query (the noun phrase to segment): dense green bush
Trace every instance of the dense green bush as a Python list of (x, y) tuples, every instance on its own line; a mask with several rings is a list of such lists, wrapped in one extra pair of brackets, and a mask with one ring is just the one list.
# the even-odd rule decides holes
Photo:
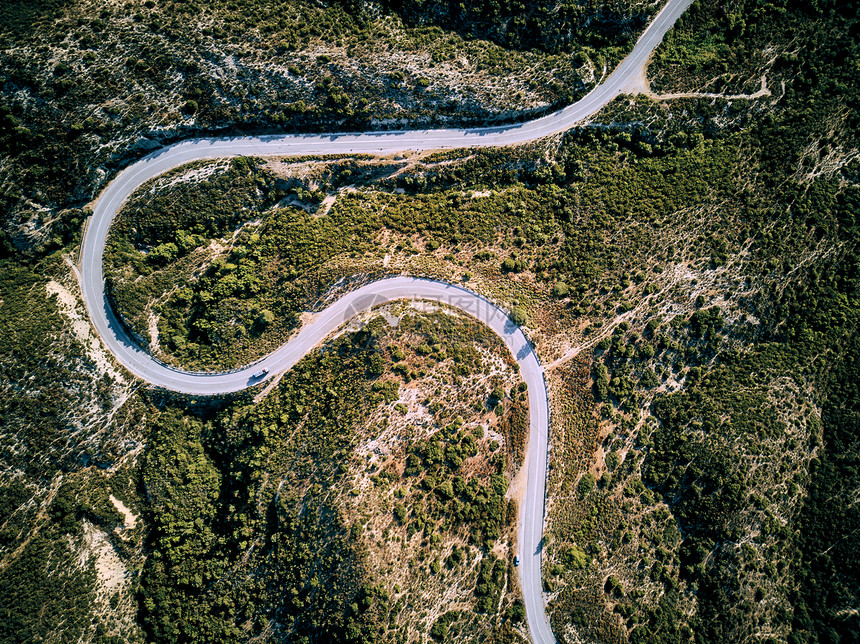
[[(278, 611), (280, 627), (314, 641), (375, 642), (376, 622), (384, 612), (385, 596), (363, 581), (359, 555), (332, 507), (315, 493), (319, 486), (331, 486), (342, 474), (336, 457), (352, 445), (354, 428), (364, 409), (359, 403), (369, 392), (368, 382), (351, 374), (364, 372), (372, 354), (345, 338), (330, 352), (307, 357), (263, 404), (254, 407), (238, 402), (214, 416), (200, 418), (175, 408), (163, 411), (154, 421), (141, 477), (151, 501), (147, 520), (151, 523), (150, 547), (158, 554), (148, 560), (141, 584), (142, 619), (151, 637), (158, 641), (214, 639), (220, 641), (240, 641), (248, 635), (237, 626), (250, 619), (255, 633), (264, 627), (271, 611)], [(269, 509), (260, 515), (254, 494), (273, 458), (292, 473), (290, 483), (281, 490), (279, 502), (268, 496)], [(229, 568), (252, 548), (257, 573), (224, 579)]]

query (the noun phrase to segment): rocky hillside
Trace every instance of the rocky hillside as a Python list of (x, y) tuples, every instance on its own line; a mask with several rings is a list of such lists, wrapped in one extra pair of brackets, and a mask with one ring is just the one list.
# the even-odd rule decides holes
[[(509, 119), (573, 100), (600, 79), (623, 52), (607, 34), (610, 23), (589, 20), (603, 11), (584, 2), (569, 18), (576, 31), (565, 32), (570, 46), (560, 46), (557, 35), (536, 43), (533, 38), (496, 38), (496, 32), (448, 31), (448, 20), (406, 21), (389, 5), (296, 0), (189, 3), (177, 0), (153, 0), (113, 3), (96, 0), (46, 1), (11, 0), (0, 7), (0, 226), (3, 252), (39, 253), (61, 246), (67, 230), (81, 224), (78, 209), (91, 200), (120, 167), (165, 143), (206, 133), (365, 129)], [(630, 28), (623, 32), (625, 44), (646, 13), (640, 8)], [(534, 11), (546, 22), (548, 6)], [(522, 26), (521, 33), (534, 33), (531, 26)]]
[[(858, 90), (857, 10), (843, 2), (745, 1), (694, 7), (657, 53), (640, 95), (621, 97), (582, 128), (515, 150), (467, 150), (389, 158), (250, 159), (196, 164), (146, 185), (117, 219), (106, 262), (113, 301), (144, 344), (176, 365), (222, 367), (246, 361), (275, 345), (351, 282), (395, 271), (459, 281), (517, 311), (545, 364), (553, 411), (543, 576), (554, 631), (562, 642), (852, 642), (858, 640), (858, 462), (860, 323)], [(85, 202), (138, 137), (260, 124), (257, 100), (269, 87), (250, 72), (283, 49), (333, 79), (313, 92), (336, 88), (341, 60), (401, 61), (407, 36), (461, 52), (434, 62), (432, 69), (471, 69), (465, 51), (505, 51), (512, 61), (556, 61), (555, 54), (512, 50), (514, 31), (477, 33), (478, 19), (435, 3), (406, 3), (394, 15), (381, 6), (315, 5), (307, 26), (286, 9), (276, 18), (238, 2), (209, 5), (179, 26), (187, 3), (92, 5), (46, 1), (4, 5), (7, 73), (34, 62), (33, 82), (4, 86), (5, 196), (15, 219), (0, 274), (0, 455), (0, 641), (473, 641), (478, 633), (494, 642), (523, 641), (522, 609), (510, 560), (525, 407), (516, 373), (488, 331), (452, 311), (395, 304), (365, 317), (267, 390), (216, 400), (191, 399), (142, 388), (116, 367), (90, 334), (71, 269)], [(132, 35), (153, 52), (178, 50), (223, 72), (200, 76), (201, 94), (184, 92), (172, 68), (126, 49)], [(99, 34), (123, 64), (114, 98), (77, 87), (89, 50), (102, 52)], [(421, 98), (438, 78), (404, 64), (385, 78), (386, 92)], [(334, 115), (340, 104), (288, 95), (306, 108), (290, 127), (359, 117)], [(65, 119), (85, 120), (87, 104), (104, 130), (71, 131)], [(368, 101), (366, 119), (400, 116)], [(369, 28), (362, 45), (346, 33)], [(46, 149), (64, 164), (38, 161)], [(15, 147), (20, 136), (42, 145)]]

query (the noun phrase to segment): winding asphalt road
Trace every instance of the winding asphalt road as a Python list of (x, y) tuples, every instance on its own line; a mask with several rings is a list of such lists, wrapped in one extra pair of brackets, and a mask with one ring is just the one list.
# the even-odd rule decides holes
[(223, 138), (189, 140), (158, 150), (120, 172), (98, 198), (84, 236), (78, 266), (83, 299), (94, 328), (115, 359), (136, 376), (159, 387), (191, 394), (207, 395), (239, 391), (257, 382), (251, 374), (266, 366), (274, 374), (288, 369), (355, 314), (392, 300), (414, 298), (443, 302), (462, 309), (487, 325), (500, 336), (516, 358), (528, 388), (530, 412), (530, 432), (527, 455), (528, 472), (527, 485), (520, 509), (518, 551), (521, 561), (520, 574), (529, 631), (535, 643), (544, 644), (555, 642), (546, 614), (541, 582), (541, 550), (544, 515), (549, 419), (547, 391), (542, 368), (532, 345), (506, 313), (484, 298), (461, 287), (419, 278), (401, 277), (380, 280), (345, 295), (321, 313), (286, 344), (257, 363), (232, 373), (204, 374), (185, 372), (163, 365), (137, 346), (111, 310), (105, 294), (102, 261), (109, 225), (127, 198), (146, 181), (178, 166), (199, 159), (239, 156), (312, 155), (347, 153), (387, 154), (448, 148), (506, 146), (530, 141), (569, 129), (574, 124), (590, 116), (616, 97), (642, 72), (652, 51), (693, 0), (669, 0), (645, 31), (630, 54), (605, 81), (577, 103), (542, 118), (519, 124), (488, 128)]

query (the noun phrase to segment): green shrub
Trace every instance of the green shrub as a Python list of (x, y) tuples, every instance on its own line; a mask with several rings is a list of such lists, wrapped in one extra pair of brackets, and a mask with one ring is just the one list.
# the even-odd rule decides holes
[(519, 326), (526, 326), (529, 320), (527, 312), (523, 307), (515, 306), (511, 311), (511, 320)]

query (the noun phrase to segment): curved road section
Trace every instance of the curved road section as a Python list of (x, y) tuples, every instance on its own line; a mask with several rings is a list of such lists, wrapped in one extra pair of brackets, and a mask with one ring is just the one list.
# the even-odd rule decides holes
[(355, 314), (395, 299), (416, 298), (437, 301), (456, 306), (488, 325), (500, 336), (516, 358), (528, 388), (530, 411), (527, 488), (520, 510), (518, 551), (521, 561), (520, 573), (529, 631), (534, 642), (541, 644), (556, 642), (545, 613), (541, 576), (541, 540), (543, 531), (549, 419), (547, 392), (542, 369), (531, 343), (503, 311), (484, 298), (461, 287), (418, 278), (400, 277), (382, 280), (353, 291), (330, 306), (286, 344), (254, 365), (232, 373), (206, 374), (184, 372), (163, 365), (136, 345), (110, 308), (104, 290), (102, 259), (109, 227), (124, 201), (146, 181), (185, 163), (200, 159), (237, 156), (312, 155), (347, 153), (387, 154), (448, 148), (503, 146), (519, 144), (560, 132), (590, 116), (616, 97), (645, 67), (652, 51), (693, 0), (669, 0), (640, 38), (633, 50), (604, 82), (575, 104), (542, 118), (520, 124), (483, 128), (226, 138), (188, 140), (152, 153), (121, 172), (106, 188), (97, 201), (82, 243), (79, 267), (82, 295), (94, 328), (116, 359), (135, 376), (155, 385), (180, 392), (203, 395), (233, 392), (258, 383), (251, 374), (264, 367), (273, 372), (287, 370)]

